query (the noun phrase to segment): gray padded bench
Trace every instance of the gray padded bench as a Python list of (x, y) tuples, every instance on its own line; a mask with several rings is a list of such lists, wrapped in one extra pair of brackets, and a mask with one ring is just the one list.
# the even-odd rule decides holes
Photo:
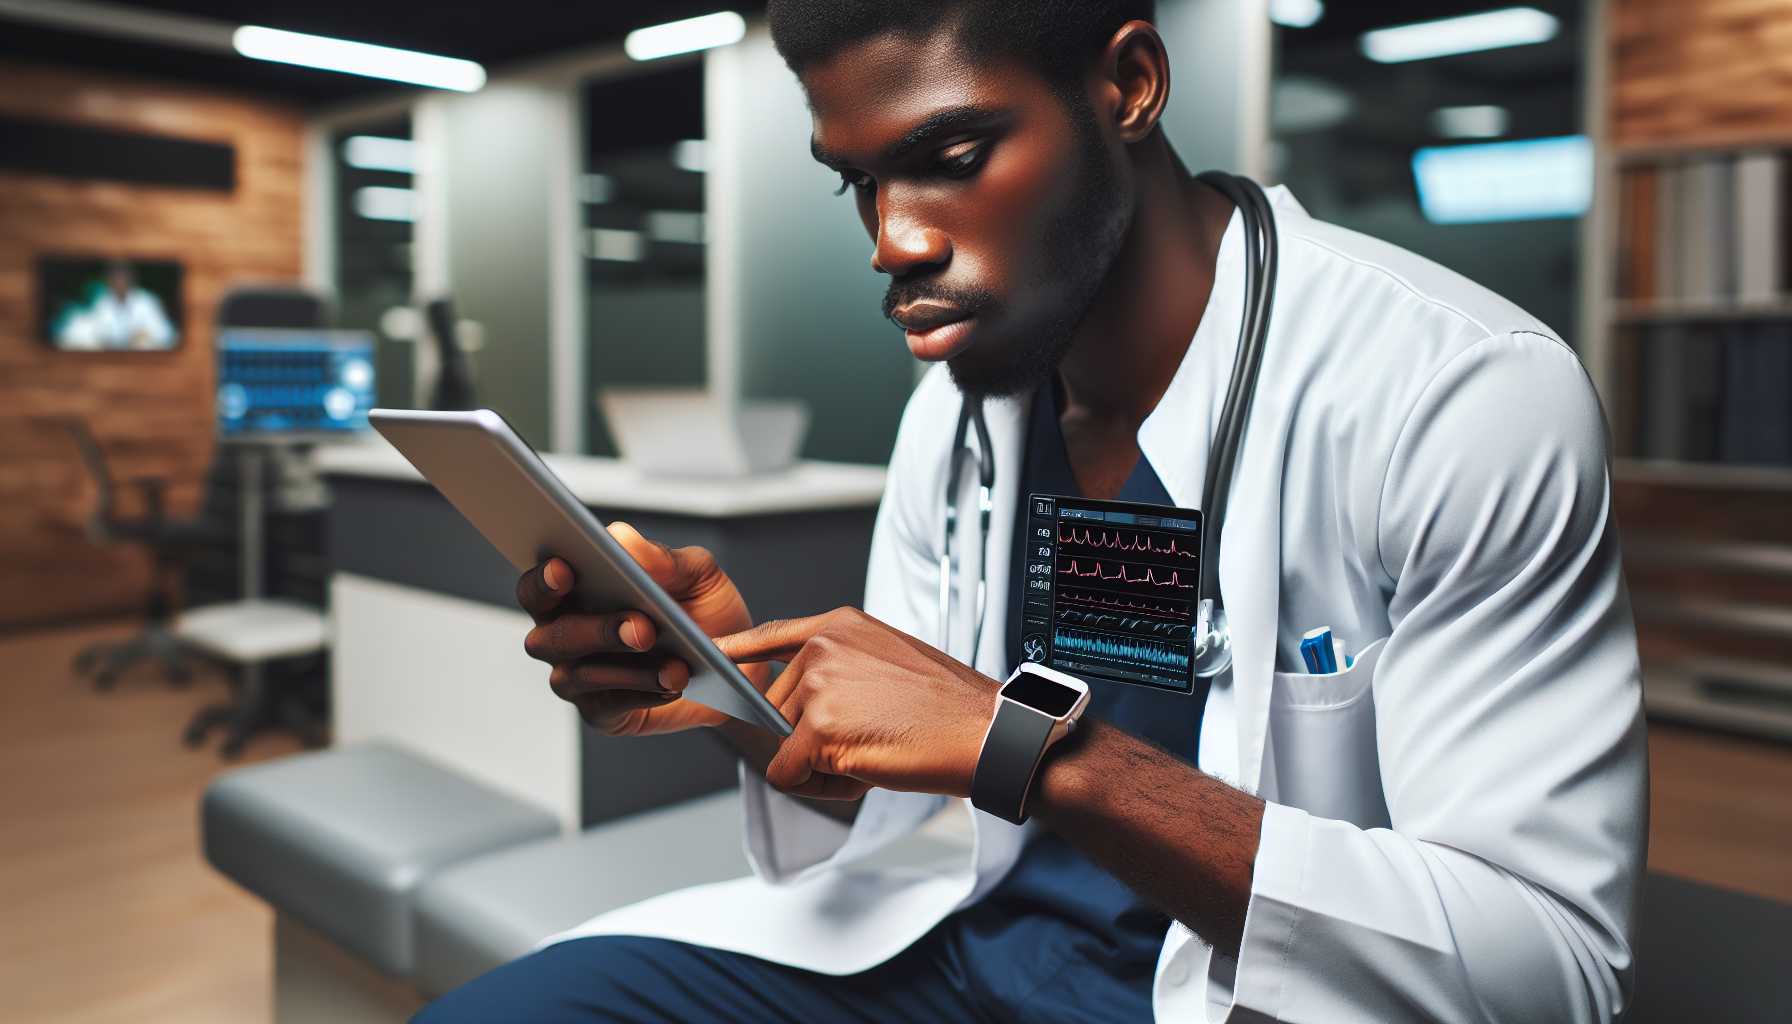
[(559, 823), (552, 814), (389, 745), (372, 743), (303, 754), (230, 772), (209, 785), (202, 802), (201, 828), (205, 856), (217, 869), (285, 913), (396, 978), (410, 977), (415, 965), (412, 898), (420, 883), (441, 868), (494, 850), (560, 834)]
[(752, 871), (743, 851), (741, 801), (738, 791), (729, 790), (618, 820), (573, 836), (546, 839), (487, 854), (444, 869), (423, 883), (414, 898), (417, 959), (413, 980), (423, 993), (436, 996), (529, 951), (542, 938), (570, 928), (597, 914), (680, 887), (741, 877)]

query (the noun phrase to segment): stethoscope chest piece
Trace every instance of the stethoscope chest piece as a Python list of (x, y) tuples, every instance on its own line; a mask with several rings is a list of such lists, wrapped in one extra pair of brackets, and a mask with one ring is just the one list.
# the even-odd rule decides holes
[(1195, 675), (1200, 678), (1214, 678), (1231, 667), (1233, 660), (1228, 618), (1224, 607), (1211, 598), (1204, 598), (1198, 602), (1193, 655)]

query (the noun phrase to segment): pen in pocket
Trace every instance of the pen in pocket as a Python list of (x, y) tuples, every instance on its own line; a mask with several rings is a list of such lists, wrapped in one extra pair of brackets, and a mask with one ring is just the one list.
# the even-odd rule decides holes
[(1350, 662), (1346, 654), (1345, 641), (1335, 638), (1329, 626), (1320, 626), (1306, 632), (1301, 641), (1300, 650), (1308, 672), (1314, 674), (1329, 674), (1339, 672), (1341, 667), (1349, 667)]

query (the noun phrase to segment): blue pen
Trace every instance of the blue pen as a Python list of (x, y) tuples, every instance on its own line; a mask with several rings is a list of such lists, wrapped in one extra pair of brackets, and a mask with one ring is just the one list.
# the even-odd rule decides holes
[(1331, 631), (1328, 626), (1321, 626), (1313, 629), (1304, 634), (1300, 646), (1301, 652), (1309, 672), (1313, 674), (1329, 674), (1337, 671)]

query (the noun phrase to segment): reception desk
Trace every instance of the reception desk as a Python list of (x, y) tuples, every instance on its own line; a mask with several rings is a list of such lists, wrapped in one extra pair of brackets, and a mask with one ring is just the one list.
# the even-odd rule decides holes
[[(314, 457), (333, 494), (327, 525), (331, 570), (333, 737), (338, 744), (383, 737), (553, 812), (568, 830), (734, 784), (733, 758), (704, 731), (647, 739), (612, 739), (589, 730), (546, 686), (546, 667), (525, 657), (521, 642), (531, 623), (513, 602), (516, 573), (389, 445), (378, 443), (320, 449)], [(548, 463), (601, 521), (627, 520), (647, 535), (674, 546), (696, 544), (710, 549), (740, 587), (757, 619), (803, 615), (861, 601), (872, 526), (885, 477), (883, 467), (810, 462), (778, 474), (732, 481), (648, 479), (617, 459), (548, 456)]]

